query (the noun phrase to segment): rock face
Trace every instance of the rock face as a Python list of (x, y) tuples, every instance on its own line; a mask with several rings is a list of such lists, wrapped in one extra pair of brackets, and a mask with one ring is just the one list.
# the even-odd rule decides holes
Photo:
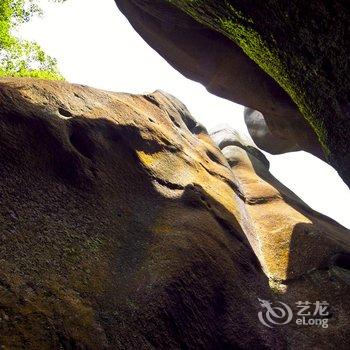
[[(269, 171), (269, 162), (261, 152), (239, 136), (234, 130), (224, 129), (215, 131), (211, 136), (222, 151), (230, 166), (234, 175), (239, 197), (243, 199), (245, 204), (245, 220), (243, 224), (244, 230), (266, 274), (272, 283), (292, 280), (322, 266), (329, 266), (332, 254), (337, 251), (347, 251), (350, 244), (349, 231), (336, 224), (326, 217), (314, 211), (292, 192), (277, 180)], [(334, 229), (330, 230), (328, 225), (332, 225)]]
[[(10, 349), (165, 349), (292, 348), (347, 349), (349, 332), (349, 231), (331, 220), (315, 212), (270, 175), (266, 158), (232, 131), (218, 131), (213, 136), (221, 151), (203, 127), (192, 118), (184, 105), (174, 98), (162, 92), (142, 96), (108, 92), (66, 83), (32, 80), (0, 79), (0, 157), (1, 161), (0, 220), (0, 346)], [(257, 318), (267, 300), (273, 302), (282, 301), (294, 308), (297, 301), (328, 301), (330, 305), (329, 327), (297, 326), (294, 321), (282, 326), (266, 327)]]
[[(273, 0), (223, 1), (206, 0), (202, 1), (166, 0), (145, 1), (141, 0), (115, 0), (118, 6), (141, 36), (171, 64), (186, 76), (204, 84), (210, 92), (244, 105), (261, 112), (274, 139), (284, 139), (286, 143), (311, 153), (333, 165), (345, 182), (350, 186), (350, 102), (349, 98), (350, 74), (348, 61), (350, 45), (343, 45), (349, 40), (350, 8), (341, 0), (328, 2), (319, 0), (290, 2)], [(281, 147), (280, 152), (290, 148)]]
[(269, 126), (268, 126), (263, 114), (260, 112), (246, 107), (244, 111), (244, 116), (245, 122), (251, 137), (255, 143), (259, 148), (264, 150), (272, 154), (279, 154), (289, 152), (300, 151), (301, 149), (297, 142), (288, 132), (289, 128), (283, 128), (284, 133), (279, 135), (271, 131)]

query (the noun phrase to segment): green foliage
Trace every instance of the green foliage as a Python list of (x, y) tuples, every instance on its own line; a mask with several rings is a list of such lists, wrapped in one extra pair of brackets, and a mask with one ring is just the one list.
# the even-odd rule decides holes
[[(45, 53), (37, 43), (25, 40), (19, 39), (14, 33), (18, 26), (30, 20), (35, 15), (42, 15), (42, 11), (38, 5), (36, 0), (1, 0), (0, 5), (0, 77), (12, 76), (13, 77), (33, 77), (59, 80), (63, 79), (58, 70), (56, 60)], [(62, 2), (65, 0), (56, 0), (56, 2)]]

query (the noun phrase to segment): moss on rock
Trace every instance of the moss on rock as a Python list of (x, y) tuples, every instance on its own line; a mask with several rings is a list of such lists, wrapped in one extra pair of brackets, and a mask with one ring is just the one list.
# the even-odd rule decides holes
[(350, 171), (349, 146), (350, 128), (349, 107), (349, 79), (348, 48), (345, 44), (349, 25), (349, 10), (339, 1), (329, 3), (316, 0), (306, 2), (298, 1), (291, 3), (275, 0), (263, 1), (251, 0), (242, 2), (233, 0), (220, 2), (209, 0), (194, 1), (182, 0), (166, 0), (170, 3), (185, 12), (199, 22), (224, 35), (241, 47), (243, 51), (281, 86), (297, 105), (300, 111), (316, 133), (327, 159), (343, 176), (346, 182)]

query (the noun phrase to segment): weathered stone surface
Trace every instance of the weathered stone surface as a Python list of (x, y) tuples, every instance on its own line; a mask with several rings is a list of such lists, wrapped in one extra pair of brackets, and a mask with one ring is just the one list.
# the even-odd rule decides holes
[[(266, 161), (259, 151), (229, 135), (215, 139), (227, 141), (222, 154), (203, 127), (196, 123), (184, 106), (172, 97), (160, 92), (144, 96), (107, 92), (65, 83), (30, 80), (0, 79), (0, 177), (0, 343), (4, 348), (47, 349), (78, 348), (95, 349), (244, 348), (295, 348), (346, 349), (349, 333), (349, 256), (348, 231), (331, 220), (314, 212), (269, 175)], [(260, 323), (256, 314), (261, 310), (258, 298), (272, 301), (281, 300), (291, 305), (299, 300), (327, 300), (331, 305), (329, 328), (288, 325), (269, 329)], [(330, 343), (329, 339), (337, 339), (337, 344)]]
[(284, 129), (284, 132), (288, 135), (282, 135), (284, 134), (278, 136), (271, 131), (262, 113), (258, 111), (246, 107), (244, 111), (244, 119), (251, 137), (255, 143), (259, 148), (268, 152), (272, 154), (279, 154), (289, 152), (300, 151), (301, 149), (296, 142), (294, 138), (294, 141), (290, 136), (290, 129)]
[[(263, 154), (247, 141), (242, 139), (233, 129), (219, 129), (211, 135), (213, 139), (222, 151), (232, 169), (239, 196), (245, 201), (245, 221), (249, 223), (249, 228), (244, 229), (254, 250), (260, 261), (267, 276), (273, 281), (284, 281), (292, 280), (313, 270), (325, 267), (324, 263), (332, 260), (332, 255), (338, 251), (348, 252), (350, 245), (350, 238), (349, 231), (328, 218), (314, 211), (292, 192), (277, 180), (269, 171), (269, 162)], [(332, 231), (329, 230), (329, 225), (332, 225)]]
[(259, 111), (264, 115), (266, 123), (274, 138), (284, 138), (287, 142), (330, 162), (349, 186), (350, 182), (350, 103), (349, 98), (350, 74), (348, 61), (350, 45), (345, 45), (349, 36), (350, 20), (349, 7), (342, 1), (294, 1), (292, 5), (285, 1), (236, 0), (224, 1), (206, 0), (202, 1), (166, 0), (145, 1), (141, 0), (115, 0), (118, 6), (141, 36), (171, 64), (186, 76), (204, 84), (211, 92)]

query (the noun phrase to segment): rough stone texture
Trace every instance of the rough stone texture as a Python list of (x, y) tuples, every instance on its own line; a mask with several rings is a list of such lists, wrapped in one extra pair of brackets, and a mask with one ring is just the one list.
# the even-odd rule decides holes
[[(328, 218), (314, 211), (291, 191), (278, 181), (269, 171), (269, 162), (263, 154), (247, 141), (242, 139), (233, 129), (220, 129), (212, 133), (212, 138), (221, 149), (231, 168), (235, 177), (235, 183), (240, 197), (244, 199), (245, 205), (245, 220), (244, 224), (249, 223), (249, 227), (244, 228), (244, 232), (248, 235), (249, 240), (267, 276), (273, 281), (281, 281), (292, 280), (316, 268), (320, 268), (327, 265), (335, 251), (347, 251), (350, 246), (350, 238), (349, 231)], [(291, 254), (295, 255), (291, 262)]]
[[(0, 177), (0, 345), (6, 349), (226, 349), (292, 348), (347, 349), (349, 336), (349, 231), (309, 208), (269, 174), (267, 161), (260, 152), (231, 133), (213, 136), (224, 152), (218, 149), (203, 127), (197, 123), (179, 101), (161, 92), (143, 96), (99, 91), (91, 88), (64, 83), (22, 79), (0, 79)], [(261, 309), (258, 298), (272, 301), (281, 300), (291, 305), (300, 300), (328, 300), (332, 311), (328, 328), (287, 325), (268, 329), (258, 321), (257, 314)]]
[(307, 2), (300, 0), (289, 2), (278, 0), (217, 1), (209, 0), (192, 1), (178, 0), (115, 0), (118, 6), (141, 36), (171, 64), (185, 75), (204, 84), (211, 92), (259, 111), (263, 114), (271, 133), (278, 138), (282, 137), (304, 150), (330, 162), (349, 186), (350, 184), (350, 103), (349, 98), (350, 74), (348, 60), (350, 55), (348, 42), (350, 23), (350, 8), (344, 0), (329, 1), (313, 0)]

